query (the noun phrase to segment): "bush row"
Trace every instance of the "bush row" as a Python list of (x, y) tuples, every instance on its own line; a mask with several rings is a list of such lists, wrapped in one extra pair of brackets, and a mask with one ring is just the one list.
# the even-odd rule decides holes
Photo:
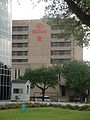
[[(35, 103), (26, 103), (26, 107), (28, 108), (37, 107), (56, 107), (66, 109), (78, 110), (83, 111), (84, 110), (88, 110), (89, 112), (90, 108), (90, 105), (78, 106), (79, 105), (72, 106), (68, 104), (69, 105), (65, 105), (57, 104), (59, 105), (55, 104), (49, 104)], [(0, 105), (0, 110), (14, 109), (21, 108), (22, 106), (21, 102), (20, 104), (10, 104)]]
[(0, 105), (0, 110), (4, 110), (11, 109), (21, 108), (21, 104), (2, 104), (4, 105)]

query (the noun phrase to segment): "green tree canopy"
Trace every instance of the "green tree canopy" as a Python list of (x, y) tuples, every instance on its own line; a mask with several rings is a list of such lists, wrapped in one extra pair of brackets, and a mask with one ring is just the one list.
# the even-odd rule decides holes
[[(48, 3), (46, 7), (45, 14), (45, 16), (44, 17), (49, 19), (49, 22), (49, 24), (53, 23), (55, 24), (59, 24), (57, 25), (62, 24), (64, 27), (65, 39), (72, 37), (73, 34), (74, 40), (78, 41), (77, 44), (83, 47), (83, 46), (87, 46), (89, 45), (90, 37), (90, 0), (29, 0), (33, 2), (31, 3), (37, 4), (38, 4), (38, 3), (43, 1)], [(71, 18), (72, 13), (73, 14), (75, 14), (75, 17)], [(83, 23), (85, 26), (84, 28), (82, 25)], [(20, 2), (19, 0), (16, 1)], [(54, 21), (52, 22), (50, 22), (50, 21)]]
[(74, 13), (80, 20), (81, 22), (82, 20), (82, 24), (85, 24), (90, 27), (90, 21), (89, 23), (90, 19), (90, 0), (37, 0), (39, 1), (43, 1), (48, 2), (48, 6), (45, 8), (49, 8), (47, 9), (49, 14), (48, 15), (52, 17), (58, 17), (56, 16), (60, 17), (70, 15), (70, 13)]
[[(63, 33), (65, 34), (65, 39), (70, 39), (73, 35), (74, 40), (76, 40), (78, 45), (83, 46), (81, 47), (86, 46), (90, 45), (89, 44), (90, 38), (90, 21), (89, 23), (90, 19), (90, 0), (50, 0), (53, 1), (48, 3), (50, 4), (46, 7), (45, 16), (47, 19), (48, 17), (48, 24), (52, 25), (54, 24), (58, 25), (62, 25), (64, 29)], [(86, 25), (81, 25), (84, 24)]]
[[(30, 0), (37, 3), (36, 4), (42, 1), (44, 1), (48, 3), (45, 10), (45, 18), (48, 18), (49, 22), (47, 22), (51, 25), (55, 24), (57, 25), (62, 24), (64, 28), (65, 39), (70, 39), (73, 35), (74, 39), (74, 40), (78, 41), (77, 44), (83, 47), (83, 46), (87, 46), (89, 45), (90, 37), (90, 27), (89, 29), (90, 25), (90, 0)], [(73, 15), (74, 13), (74, 17), (70, 17)], [(85, 27), (82, 26), (83, 23)]]
[(56, 74), (56, 69), (53, 67), (40, 67), (40, 68), (32, 70), (31, 68), (30, 70), (30, 68), (25, 71), (24, 75), (19, 78), (21, 79), (25, 79), (30, 80), (31, 84), (32, 84), (39, 88), (40, 90), (41, 88), (42, 94), (42, 100), (44, 100), (45, 91), (50, 87), (56, 88), (54, 87), (57, 85), (58, 81), (57, 72)]
[(74, 90), (75, 90), (80, 97), (80, 98), (84, 100), (86, 96), (87, 98), (88, 94), (88, 93), (85, 91), (90, 90), (90, 68), (86, 62), (75, 61), (71, 61), (67, 63), (65, 63), (63, 64), (62, 71), (62, 75), (65, 79), (66, 80), (66, 84), (67, 88)]

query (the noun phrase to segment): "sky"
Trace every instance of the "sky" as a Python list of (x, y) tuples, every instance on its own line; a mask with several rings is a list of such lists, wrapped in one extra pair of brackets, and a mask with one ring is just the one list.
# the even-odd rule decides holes
[[(30, 0), (12, 0), (12, 19), (14, 20), (18, 20), (22, 19), (20, 20), (27, 19), (39, 19), (43, 17), (45, 8), (45, 4), (46, 3), (42, 2), (35, 6), (32, 4), (31, 4)], [(88, 47), (84, 48), (83, 52), (84, 50), (83, 55), (83, 60), (88, 61), (90, 61), (90, 47), (86, 48)], [(31, 0), (34, 1), (38, 1), (36, 0)]]
[[(44, 2), (40, 2), (39, 4), (35, 6), (34, 4), (30, 2), (30, 0), (12, 0), (12, 18), (13, 20), (18, 19), (37, 19), (41, 18), (44, 14), (45, 4)], [(31, 0), (33, 1), (38, 1), (36, 0)]]

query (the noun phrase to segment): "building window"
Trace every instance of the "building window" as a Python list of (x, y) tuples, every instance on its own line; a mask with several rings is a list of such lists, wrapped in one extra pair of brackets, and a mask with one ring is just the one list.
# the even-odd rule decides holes
[(51, 59), (51, 64), (61, 64), (70, 60), (72, 59)]
[(13, 88), (13, 93), (18, 94), (20, 93), (21, 95), (23, 93), (23, 89), (21, 89), (15, 88), (14, 90)]
[(12, 35), (12, 39), (28, 39), (28, 35)]
[(51, 42), (51, 47), (62, 47), (67, 46), (71, 46), (71, 42)]
[(51, 55), (70, 55), (71, 54), (71, 50), (52, 50), (51, 53)]
[(19, 89), (13, 89), (13, 93), (19, 93)]
[(28, 31), (28, 26), (14, 26), (16, 27), (12, 27), (12, 31)]
[(59, 39), (60, 38), (64, 38), (65, 36), (65, 34), (63, 33), (59, 34), (61, 33), (57, 34), (51, 34), (51, 38), (54, 39), (55, 38)]
[(61, 25), (52, 25), (51, 28), (51, 30), (63, 30), (65, 28)]
[(19, 93), (23, 94), (23, 89), (19, 89)]
[(17, 69), (15, 67), (15, 79), (17, 79)]
[(15, 46), (16, 48), (19, 47), (17, 48), (22, 47), (28, 47), (28, 43), (13, 43), (12, 45), (13, 49)]
[(20, 67), (18, 70), (18, 79), (20, 76)]
[(28, 62), (28, 59), (12, 59), (12, 62)]
[(13, 51), (12, 54), (14, 56), (27, 56), (28, 55), (28, 51)]
[(29, 94), (29, 85), (27, 85), (27, 94)]

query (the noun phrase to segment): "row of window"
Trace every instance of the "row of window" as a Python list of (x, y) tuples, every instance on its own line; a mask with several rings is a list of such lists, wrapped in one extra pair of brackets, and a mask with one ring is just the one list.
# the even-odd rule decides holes
[[(9, 85), (1, 85), (0, 88), (0, 100), (5, 100), (9, 99), (10, 101), (11, 91), (11, 84)], [(11, 79), (11, 78), (10, 77), (10, 79)]]
[(28, 26), (26, 25), (24, 26), (18, 26), (12, 27), (12, 31), (28, 31)]
[(4, 65), (4, 64), (0, 62), (0, 70), (1, 68), (8, 69), (9, 69), (7, 65)]
[(13, 51), (12, 54), (14, 56), (27, 56), (28, 55), (28, 51)]
[[(51, 55), (70, 55), (71, 54), (71, 50), (52, 50), (51, 53)], [(27, 56), (28, 55), (28, 51), (13, 51), (12, 54), (14, 56)]]
[(71, 54), (71, 50), (53, 50), (52, 52), (51, 50), (51, 55), (70, 55)]
[(64, 26), (60, 25), (52, 25), (51, 28), (51, 30), (63, 30), (64, 28)]
[[(12, 27), (12, 31), (28, 31), (29, 28), (28, 25), (23, 25), (21, 26), (14, 26)], [(61, 25), (52, 25), (51, 28), (51, 30), (63, 30), (65, 28)]]
[(72, 59), (51, 59), (51, 64), (60, 64), (68, 61)]
[(12, 47), (28, 47), (28, 43), (14, 43), (13, 42)]
[[(60, 64), (64, 62), (66, 62), (72, 59), (67, 58), (69, 59), (51, 59), (51, 64)], [(28, 59), (12, 59), (12, 62), (28, 62)], [(20, 74), (20, 68), (18, 71), (18, 77)], [(15, 70), (15, 74), (17, 74), (17, 70)]]
[(65, 34), (63, 33), (59, 34), (61, 33), (57, 33), (55, 34), (51, 34), (51, 37), (52, 39), (57, 38), (55, 39), (65, 38)]
[[(51, 34), (51, 38), (54, 39), (55, 38), (59, 39), (60, 38), (64, 38), (65, 36), (65, 34), (63, 33), (59, 34), (61, 33), (57, 33), (55, 34)], [(12, 39), (28, 39), (28, 35), (12, 35)]]
[(11, 75), (11, 71), (9, 67), (8, 69), (8, 66), (3, 64), (3, 63), (0, 62), (0, 74), (2, 75), (3, 74), (7, 75)]
[(12, 39), (28, 39), (28, 35), (12, 35)]
[[(71, 42), (51, 42), (51, 47), (58, 47), (71, 46)], [(28, 47), (28, 43), (14, 43), (13, 42), (12, 47), (20, 48), (18, 47)]]
[(6, 69), (0, 69), (0, 74), (10, 75), (11, 73), (11, 71)]
[(0, 85), (3, 85), (1, 86), (5, 85), (6, 86), (11, 85), (11, 80), (10, 82), (11, 76), (4, 75), (0, 75)]
[(12, 62), (28, 62), (28, 59), (12, 59)]
[(71, 42), (51, 42), (51, 47), (62, 47), (67, 46), (71, 46)]

